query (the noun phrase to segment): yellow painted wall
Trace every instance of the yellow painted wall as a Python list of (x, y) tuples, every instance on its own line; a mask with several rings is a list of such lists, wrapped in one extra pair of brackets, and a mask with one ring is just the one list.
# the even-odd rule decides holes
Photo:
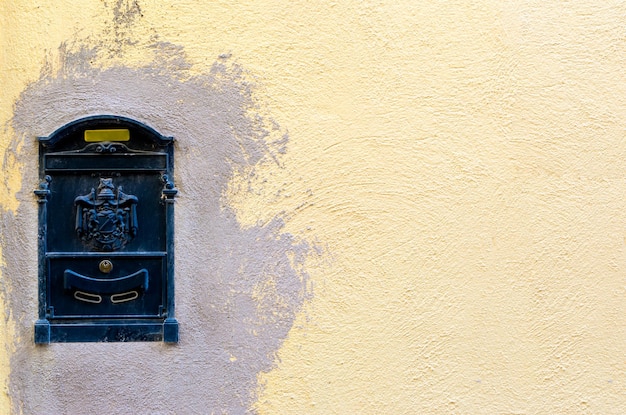
[[(626, 201), (626, 69), (626, 4), (616, 1), (347, 1), (322, 3), (315, 1), (178, 1), (139, 0), (142, 17), (123, 33), (106, 29), (115, 1), (4, 1), (0, 2), (0, 91), (0, 122), (5, 126), (0, 143), (4, 156), (17, 158), (3, 174), (2, 209), (16, 211), (15, 191), (30, 191), (34, 183), (22, 183), (19, 152), (5, 150), (10, 143), (13, 104), (27, 85), (37, 79), (47, 58), (53, 60), (61, 43), (96, 35), (138, 41), (126, 47), (125, 61), (103, 60), (100, 65), (137, 65), (149, 58), (148, 43), (155, 38), (182, 46), (197, 73), (207, 72), (219, 54), (229, 54), (257, 84), (255, 97), (289, 133), (290, 141), (281, 166), (269, 163), (256, 175), (257, 196), (233, 191), (228, 197), (244, 227), (287, 211), (287, 230), (322, 247), (324, 253), (308, 266), (314, 292), (277, 355), (275, 369), (259, 375), (259, 397), (253, 407), (261, 414), (445, 414), (626, 413)], [(4, 378), (10, 377), (10, 340), (5, 340), (7, 349), (0, 370)], [(7, 339), (12, 315), (0, 338)]]

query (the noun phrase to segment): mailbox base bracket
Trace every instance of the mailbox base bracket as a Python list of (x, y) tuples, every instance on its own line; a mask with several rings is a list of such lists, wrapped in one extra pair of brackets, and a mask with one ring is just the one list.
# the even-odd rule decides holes
[(35, 344), (47, 344), (53, 342), (120, 342), (151, 341), (178, 342), (178, 322), (174, 319), (166, 319), (165, 321), (125, 320), (121, 322), (109, 321), (87, 322), (50, 322), (46, 320), (38, 320), (35, 324)]

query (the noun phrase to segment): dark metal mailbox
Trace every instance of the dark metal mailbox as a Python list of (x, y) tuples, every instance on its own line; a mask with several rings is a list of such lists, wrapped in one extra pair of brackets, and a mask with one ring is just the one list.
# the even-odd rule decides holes
[(134, 120), (117, 116), (98, 116), (80, 119), (64, 126), (48, 137), (40, 138), (40, 174), (43, 180), (35, 192), (39, 201), (39, 318), (35, 324), (35, 343), (107, 341), (178, 341), (178, 323), (174, 316), (174, 279), (173, 202), (177, 191), (172, 183), (173, 163), (173, 140)]

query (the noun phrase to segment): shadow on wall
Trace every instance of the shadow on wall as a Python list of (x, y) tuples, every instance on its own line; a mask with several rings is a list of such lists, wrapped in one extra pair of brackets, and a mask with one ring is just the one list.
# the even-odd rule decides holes
[[(1, 232), (5, 264), (7, 310), (16, 320), (17, 339), (11, 363), (10, 392), (15, 411), (31, 413), (246, 413), (257, 397), (257, 373), (271, 369), (277, 351), (292, 326), (295, 316), (310, 295), (304, 263), (313, 246), (284, 232), (281, 216), (263, 225), (242, 228), (223, 196), (233, 177), (246, 177), (259, 163), (281, 157), (288, 138), (260, 113), (253, 98), (253, 89), (238, 66), (221, 57), (206, 74), (193, 73), (181, 47), (164, 42), (147, 45), (154, 50), (154, 61), (141, 67), (99, 67), (93, 64), (103, 52), (96, 47), (61, 45), (58, 69), (48, 64), (40, 79), (27, 87), (16, 104), (12, 126), (16, 134), (11, 149), (24, 164), (19, 208), (16, 214), (4, 213)], [(176, 308), (181, 327), (181, 343), (172, 347), (161, 343), (61, 344), (37, 347), (32, 342), (32, 325), (37, 316), (36, 247), (37, 206), (32, 191), (38, 183), (36, 136), (47, 135), (71, 120), (95, 114), (115, 114), (130, 117), (176, 138), (175, 180), (180, 192), (176, 207)]]

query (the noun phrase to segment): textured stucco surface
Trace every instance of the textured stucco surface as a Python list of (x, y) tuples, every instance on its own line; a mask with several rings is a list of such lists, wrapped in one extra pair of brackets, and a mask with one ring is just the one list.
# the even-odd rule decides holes
[[(6, 307), (13, 315), (16, 341), (10, 359), (9, 392), (14, 410), (26, 413), (244, 413), (254, 401), (257, 393), (257, 373), (271, 369), (274, 355), (290, 328), (309, 291), (303, 265), (311, 245), (283, 231), (283, 219), (279, 213), (267, 222), (243, 227), (225, 200), (230, 181), (237, 175), (240, 184), (253, 175), (255, 166), (265, 162), (278, 163), (289, 137), (270, 117), (262, 115), (252, 96), (253, 87), (236, 64), (230, 64), (227, 57), (220, 58), (203, 73), (191, 73), (182, 47), (164, 41), (143, 45), (153, 53), (153, 60), (130, 68), (121, 65), (105, 68), (107, 58), (124, 59), (125, 49), (136, 41), (130, 36), (121, 42), (115, 29), (115, 43), (88, 37), (63, 44), (43, 67), (40, 77), (23, 91), (16, 102), (10, 124), (14, 137), (8, 146), (22, 164), (20, 172), (22, 189), (16, 193), (17, 207), (2, 214), (3, 269)], [(37, 207), (32, 198), (32, 186), (37, 183), (37, 136), (47, 135), (69, 121), (95, 114), (117, 114), (137, 119), (176, 139), (175, 181), (180, 193), (176, 206), (176, 275), (177, 317), (180, 322), (180, 342), (175, 345), (156, 343), (108, 344), (54, 344), (42, 347), (33, 345), (33, 316), (37, 314), (36, 295), (36, 276)], [(138, 7), (120, 7), (120, 1), (113, 10), (111, 24), (123, 27), (140, 18)]]
[[(2, 275), (6, 319), (0, 327), (7, 351), (1, 371), (7, 380), (14, 412), (41, 413), (70, 410), (114, 412), (131, 407), (138, 412), (163, 413), (358, 414), (621, 414), (626, 412), (626, 158), (626, 31), (626, 5), (620, 1), (403, 1), (281, 2), (180, 1), (170, 5), (156, 0), (56, 2), (2, 2), (2, 51), (7, 70), (0, 74), (3, 166)], [(180, 346), (153, 344), (61, 345), (35, 349), (29, 336), (35, 314), (35, 203), (30, 192), (37, 185), (34, 135), (46, 134), (69, 120), (102, 109), (135, 117), (177, 138), (177, 182), (182, 194), (177, 206), (177, 307), (182, 325)]]

